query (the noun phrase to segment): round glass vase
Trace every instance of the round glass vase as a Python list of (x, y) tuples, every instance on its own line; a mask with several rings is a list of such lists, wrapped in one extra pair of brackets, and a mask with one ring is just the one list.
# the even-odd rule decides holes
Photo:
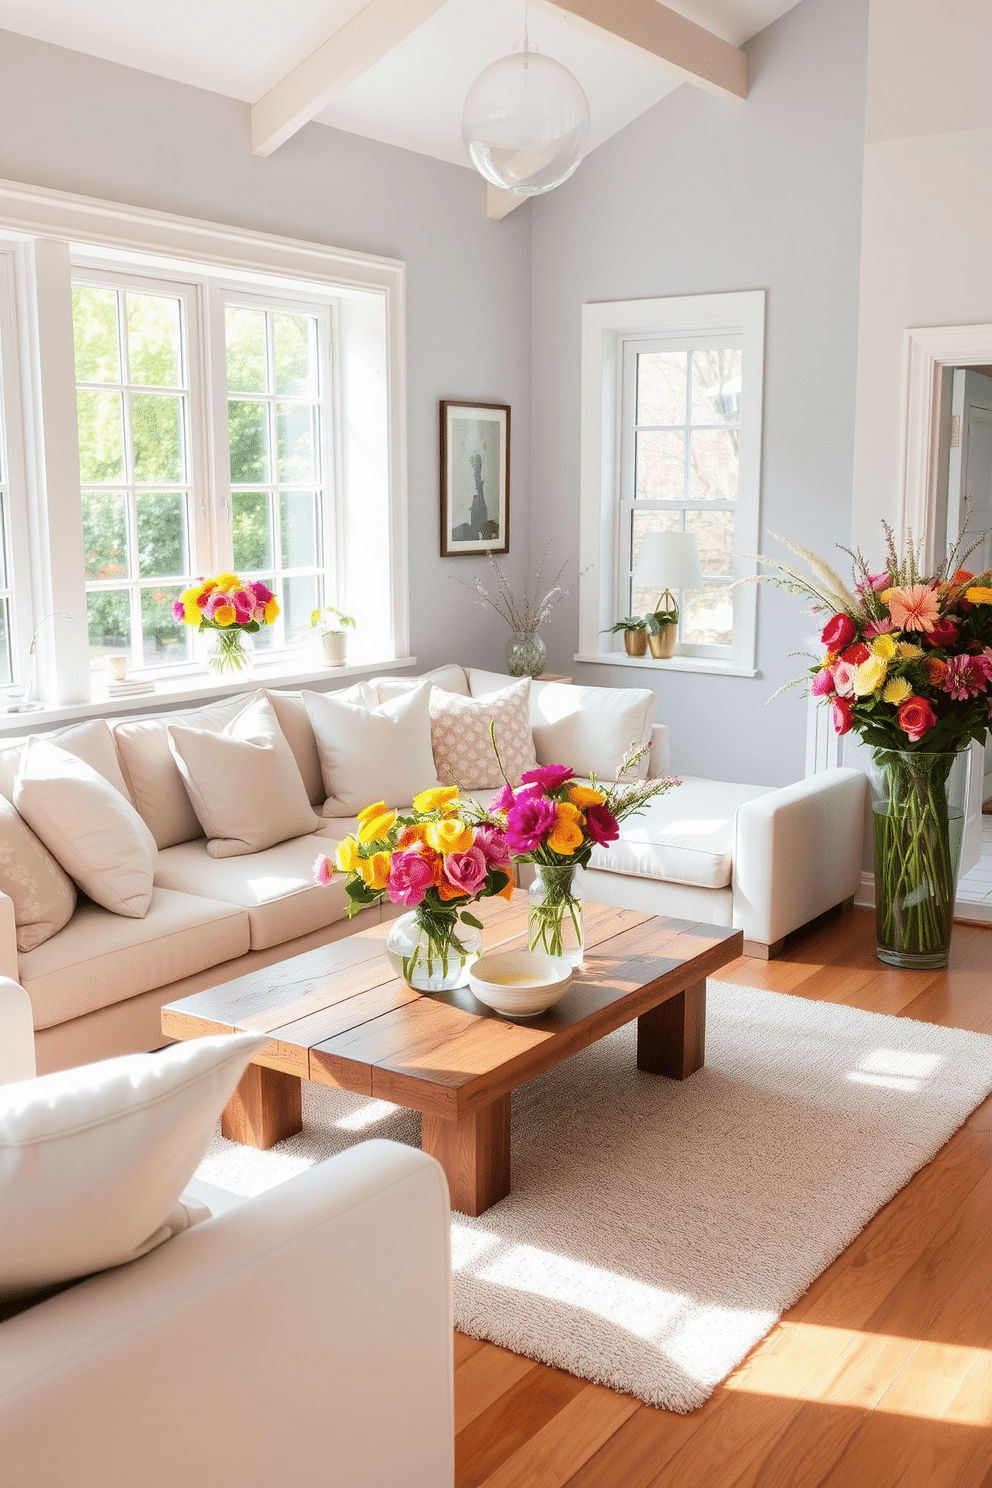
[(537, 633), (515, 633), (507, 640), (505, 652), (507, 671), (513, 676), (526, 676), (537, 677), (544, 669), (547, 658), (547, 649), (545, 643)]
[(535, 864), (535, 876), (529, 888), (528, 935), (529, 948), (564, 960), (573, 967), (583, 964), (584, 945), (583, 900), (577, 890), (575, 865), (558, 866)]
[(931, 970), (947, 966), (967, 799), (969, 751), (942, 754), (874, 749), (869, 770), (873, 818), (877, 956), (884, 963), (901, 968)]
[(419, 991), (443, 991), (468, 984), (469, 968), (479, 957), (482, 947), (482, 934), (477, 928), (459, 921), (455, 914), (432, 914), (417, 908), (392, 921), (385, 942), (386, 955), (397, 974), (411, 987)]
[(240, 629), (231, 627), (226, 629), (208, 628), (202, 632), (205, 639), (204, 650), (205, 663), (209, 670), (218, 675), (239, 677), (250, 675), (254, 664), (254, 643), (251, 634)]

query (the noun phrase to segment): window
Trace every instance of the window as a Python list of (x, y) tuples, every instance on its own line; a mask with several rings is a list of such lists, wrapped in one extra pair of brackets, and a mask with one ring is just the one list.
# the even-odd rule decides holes
[(733, 581), (754, 570), (746, 556), (757, 548), (761, 408), (763, 293), (750, 293), (584, 306), (581, 565), (588, 571), (580, 587), (581, 638), (579, 659), (628, 664), (607, 630), (621, 616), (650, 613), (656, 606), (658, 593), (633, 587), (633, 574), (646, 532), (685, 531), (696, 536), (703, 587), (679, 593), (680, 623), (675, 661), (634, 663), (751, 673), (754, 667), (754, 595), (751, 586), (732, 590)]

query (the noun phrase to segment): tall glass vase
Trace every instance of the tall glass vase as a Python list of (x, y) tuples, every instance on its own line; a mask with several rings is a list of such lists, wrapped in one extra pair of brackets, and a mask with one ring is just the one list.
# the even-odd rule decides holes
[(459, 921), (455, 913), (433, 913), (419, 906), (391, 922), (385, 945), (386, 954), (397, 975), (417, 991), (439, 991), (467, 985), (470, 965), (479, 957), (482, 945), (482, 934), (477, 928)]
[(877, 956), (884, 963), (902, 968), (931, 969), (947, 966), (967, 798), (969, 752), (934, 754), (875, 749), (869, 774), (873, 813)]
[(220, 676), (245, 677), (250, 676), (254, 662), (254, 642), (250, 633), (232, 626), (227, 628), (207, 628), (201, 633), (204, 637), (204, 659), (210, 671)]
[(536, 873), (529, 890), (529, 949), (563, 959), (573, 967), (583, 963), (584, 941), (583, 903), (575, 879), (576, 868), (572, 865), (559, 866), (536, 864)]

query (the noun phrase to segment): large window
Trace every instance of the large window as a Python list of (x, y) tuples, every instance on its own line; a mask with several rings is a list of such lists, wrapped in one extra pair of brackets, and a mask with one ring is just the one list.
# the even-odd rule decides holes
[[(583, 319), (582, 560), (580, 659), (749, 673), (754, 667), (754, 588), (731, 588), (735, 580), (754, 570), (751, 555), (757, 551), (761, 422), (763, 293), (586, 305)], [(695, 536), (703, 582), (700, 588), (677, 592), (680, 620), (675, 661), (629, 661), (608, 628), (625, 615), (651, 613), (659, 593), (634, 586), (634, 573), (646, 533), (685, 531)]]

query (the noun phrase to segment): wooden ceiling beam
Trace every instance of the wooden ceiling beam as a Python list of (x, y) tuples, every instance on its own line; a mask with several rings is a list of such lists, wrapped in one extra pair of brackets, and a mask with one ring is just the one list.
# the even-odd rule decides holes
[(257, 156), (268, 156), (320, 112), (339, 94), (439, 10), (446, 0), (369, 0), (358, 13), (265, 94), (251, 107), (252, 149)]
[(669, 8), (658, 0), (532, 0), (543, 10), (561, 17), (603, 39), (622, 46), (681, 75), (683, 79), (716, 94), (736, 99), (747, 97), (747, 56), (745, 52)]

